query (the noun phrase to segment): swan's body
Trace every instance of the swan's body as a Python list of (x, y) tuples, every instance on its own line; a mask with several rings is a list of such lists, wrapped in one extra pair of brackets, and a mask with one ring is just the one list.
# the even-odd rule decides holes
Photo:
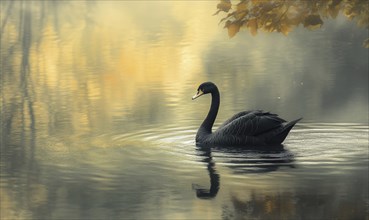
[(274, 114), (260, 110), (247, 111), (239, 112), (222, 124), (216, 131), (212, 132), (212, 127), (217, 115), (220, 103), (220, 96), (219, 91), (215, 84), (210, 82), (207, 82), (200, 85), (197, 94), (192, 98), (195, 99), (204, 94), (211, 93), (212, 97), (211, 106), (208, 114), (198, 130), (196, 137), (196, 143), (204, 145), (233, 146), (266, 145), (278, 145), (282, 143), (292, 128), (301, 118), (287, 123), (284, 119), (279, 118), (277, 114)]

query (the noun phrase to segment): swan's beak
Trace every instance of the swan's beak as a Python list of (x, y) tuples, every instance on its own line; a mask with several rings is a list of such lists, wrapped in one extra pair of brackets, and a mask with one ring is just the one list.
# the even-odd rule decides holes
[(201, 90), (199, 90), (196, 95), (193, 96), (192, 99), (193, 100), (203, 95), (205, 93)]

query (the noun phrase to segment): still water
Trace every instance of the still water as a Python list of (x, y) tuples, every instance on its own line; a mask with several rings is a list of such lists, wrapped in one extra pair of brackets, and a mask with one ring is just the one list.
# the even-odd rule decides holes
[[(334, 19), (325, 19), (322, 28), (312, 31), (300, 26), (285, 36), (279, 33), (259, 32), (255, 37), (243, 30), (231, 39), (219, 23), (221, 16), (213, 16), (218, 1), (86, 1), (1, 1), (1, 144), (0, 181), (1, 219), (368, 219), (369, 204), (368, 193), (368, 50), (361, 45), (368, 35), (368, 30), (360, 28), (341, 13)], [(282, 146), (274, 150), (259, 149), (219, 148), (205, 149), (195, 145), (195, 134), (209, 108), (210, 97), (204, 96), (194, 101), (190, 99), (202, 81), (214, 81), (221, 91), (221, 107), (215, 127), (237, 112), (247, 109), (262, 109), (274, 112), (288, 120), (305, 117), (291, 132)]]

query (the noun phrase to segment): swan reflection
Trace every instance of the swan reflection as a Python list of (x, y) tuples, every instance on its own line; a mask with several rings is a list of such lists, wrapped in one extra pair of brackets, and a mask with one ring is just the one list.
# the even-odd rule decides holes
[(212, 155), (212, 151), (221, 154), (215, 158), (218, 160), (223, 160), (227, 167), (228, 167), (236, 174), (260, 173), (264, 173), (276, 171), (281, 167), (285, 167), (294, 168), (294, 155), (288, 150), (284, 149), (283, 145), (275, 146), (272, 151), (270, 148), (251, 148), (247, 149), (243, 148), (226, 148), (216, 147), (212, 148), (207, 146), (197, 145), (198, 156), (202, 157), (200, 161), (206, 163), (208, 172), (210, 179), (210, 186), (208, 189), (197, 184), (192, 184), (192, 188), (196, 191), (197, 198), (204, 199), (210, 199), (215, 198), (220, 188), (220, 175), (217, 171), (215, 162)]
[(211, 148), (209, 147), (202, 147), (198, 145), (197, 144), (197, 149), (199, 152), (199, 156), (203, 157), (200, 162), (203, 162), (207, 164), (207, 169), (209, 174), (210, 180), (210, 187), (209, 189), (203, 188), (197, 184), (193, 184), (192, 186), (195, 191), (196, 189), (196, 196), (201, 199), (210, 199), (216, 197), (217, 194), (219, 190), (220, 182), (220, 176), (217, 172), (215, 167), (215, 163), (213, 160), (211, 153)]

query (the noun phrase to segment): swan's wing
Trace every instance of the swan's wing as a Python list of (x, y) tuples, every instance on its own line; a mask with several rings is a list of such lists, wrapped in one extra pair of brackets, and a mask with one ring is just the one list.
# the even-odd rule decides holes
[(224, 126), (219, 128), (216, 133), (225, 135), (242, 136), (255, 136), (266, 132), (281, 126), (281, 124), (286, 121), (278, 117), (278, 115), (267, 112), (259, 111), (252, 111), (240, 116), (229, 122)]
[(225, 126), (236, 119), (240, 117), (248, 114), (253, 112), (255, 111), (243, 111), (241, 112), (240, 112), (234, 115), (230, 118), (221, 124), (219, 127), (220, 128)]

